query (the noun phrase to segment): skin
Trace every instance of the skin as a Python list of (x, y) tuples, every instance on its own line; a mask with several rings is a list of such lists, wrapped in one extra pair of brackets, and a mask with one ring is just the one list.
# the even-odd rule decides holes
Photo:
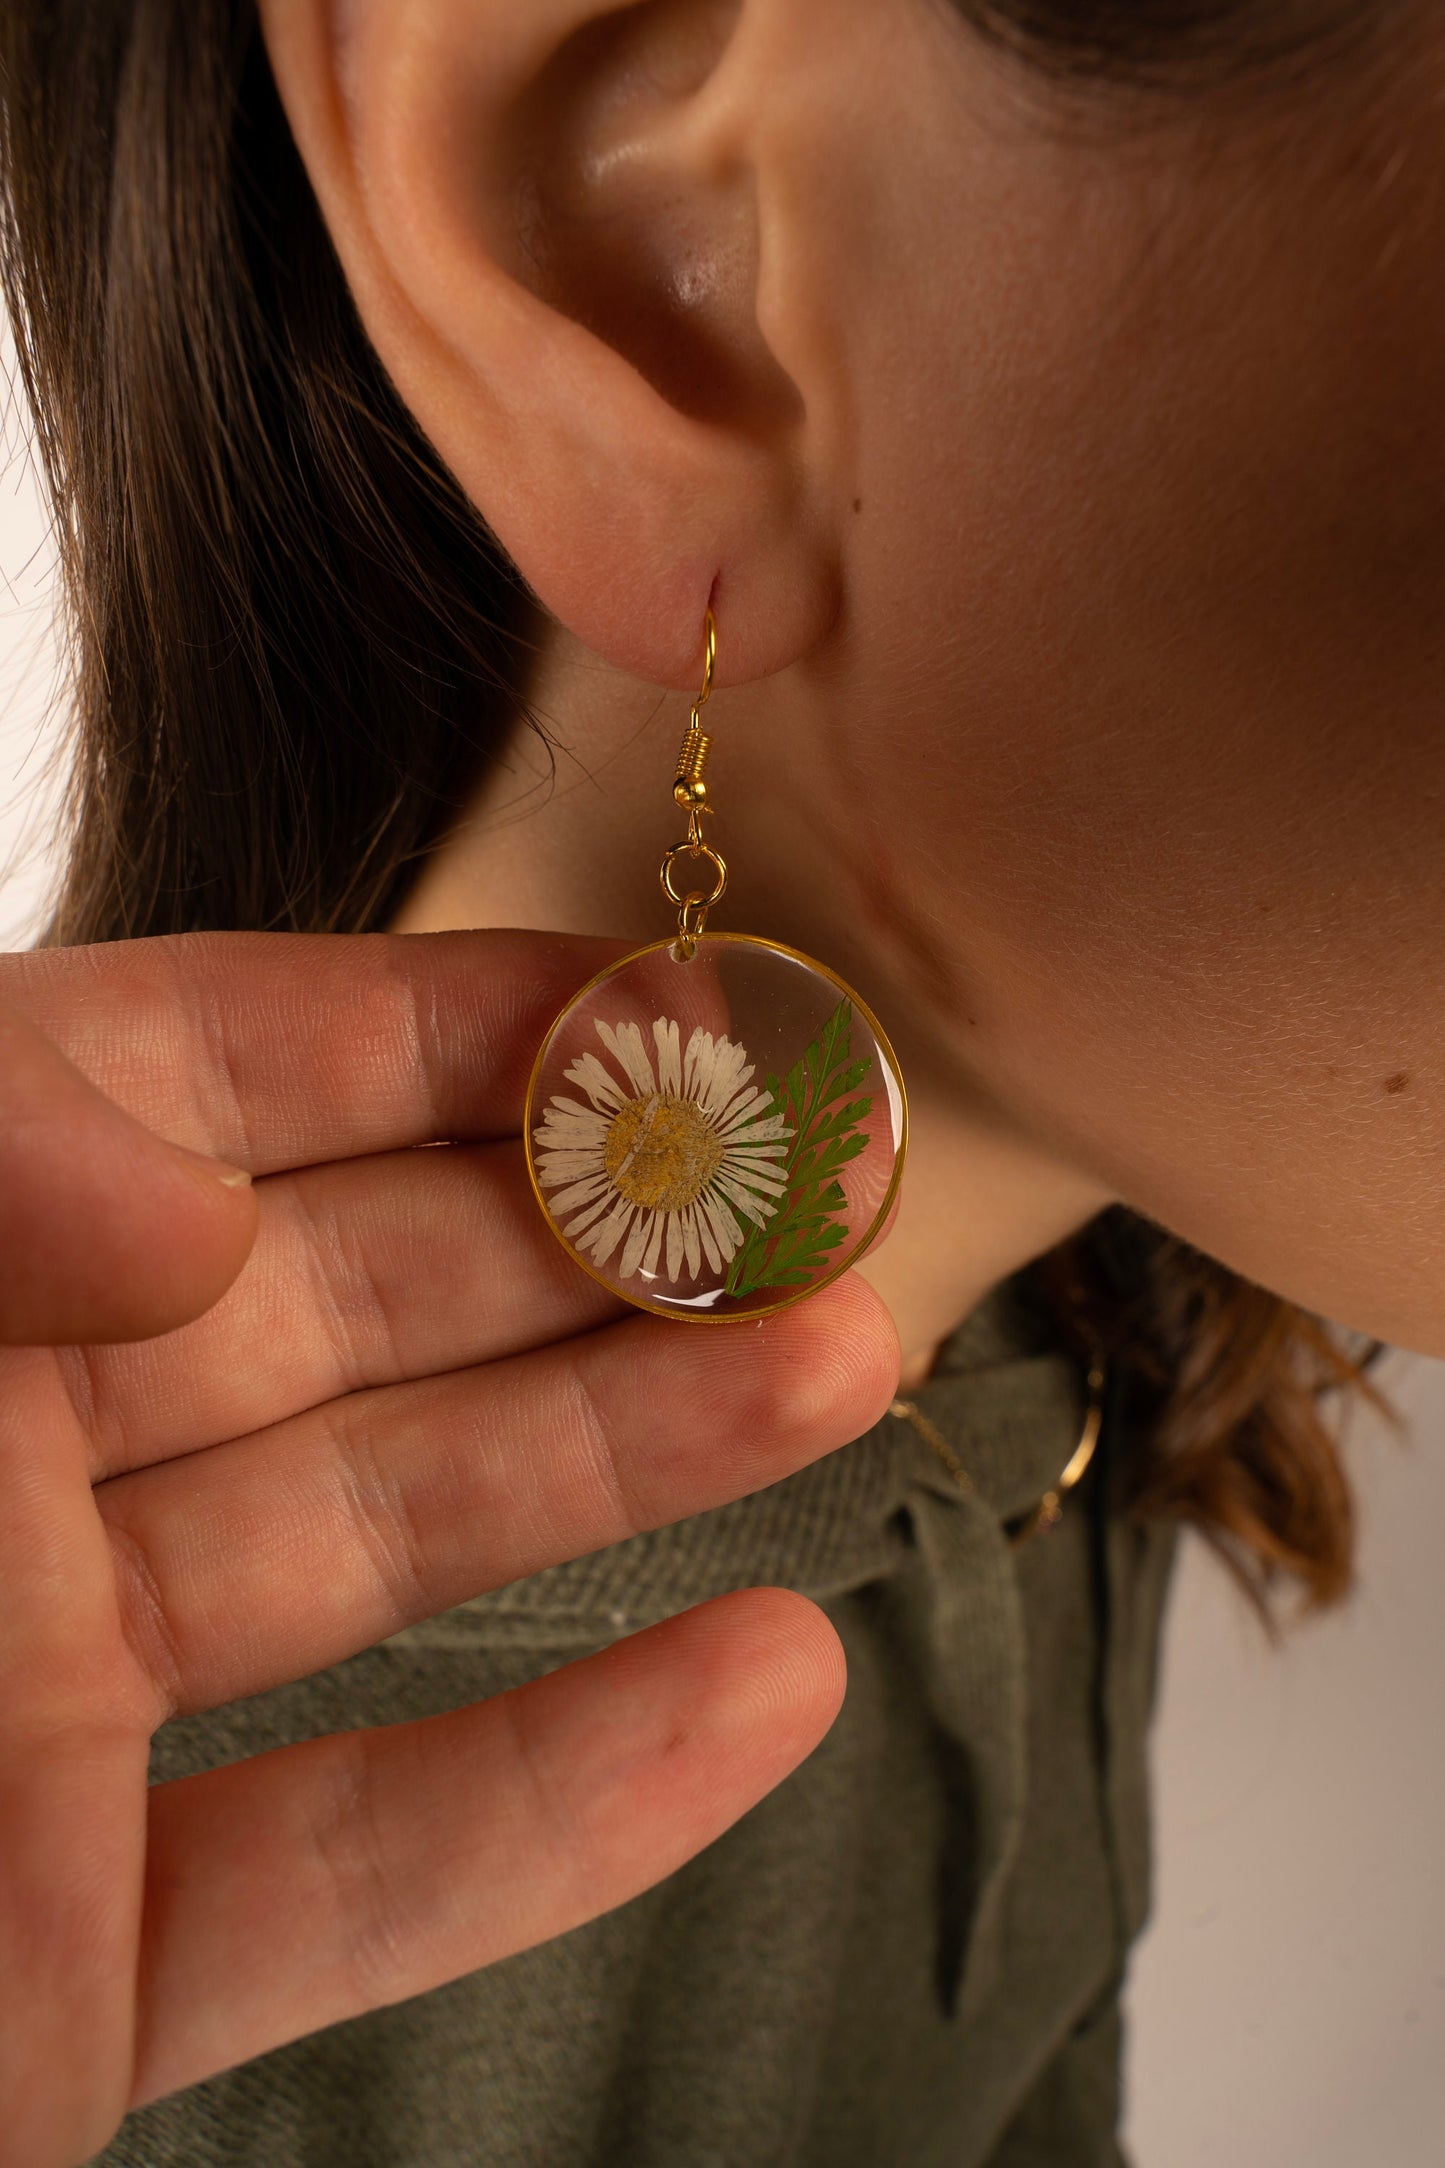
[(657, 687), (696, 688), (704, 603), (719, 615), (718, 832), (738, 870), (725, 922), (810, 949), (857, 983), (897, 1036), (918, 1114), (915, 1174), (896, 1234), (876, 1267), (914, 1369), (983, 1284), (1116, 1196), (1307, 1307), (1410, 1346), (1445, 1352), (1445, 1192), (1438, 599), (1445, 586), (1445, 439), (1436, 422), (1445, 322), (1445, 114), (1438, 10), (1382, 9), (1377, 39), (1307, 73), (1155, 95), (1057, 87), (985, 46), (936, 0), (734, 0), (603, 13), (587, 4), (354, 0), (264, 10), (282, 96), (367, 328), (404, 397), (559, 624), (536, 693), (569, 748), (571, 790), (515, 819), (530, 774), (492, 777), (403, 923), (529, 922), (652, 936), (662, 930), (653, 880), (681, 702), (659, 703)]
[[(266, 1756), (144, 1798), (145, 1740), (163, 1717), (296, 1677), (482, 1588), (759, 1487), (865, 1428), (979, 1294), (1117, 1197), (1261, 1281), (1346, 1323), (1445, 1353), (1437, 604), (1445, 569), (1445, 446), (1436, 422), (1444, 327), (1445, 30), (1403, 7), (1347, 65), (1167, 95), (1053, 86), (981, 44), (936, 0), (669, 0), (615, 14), (578, 0), (265, 0), (261, 14), (281, 96), (365, 325), (395, 383), (554, 619), (529, 698), (567, 749), (550, 797), (524, 720), (385, 943), (214, 940), (5, 962), (0, 1254), (43, 1257), (44, 1282), (0, 1278), (0, 1645), (5, 1653), (0, 1889), (17, 1962), (0, 1965), (0, 2099), (22, 2168), (81, 2160), (135, 2101), (571, 1926), (671, 1870), (797, 1763), (837, 1709), (841, 1657), (822, 1615), (788, 1591), (743, 1591), (478, 1710)], [(748, 1332), (751, 1355), (620, 1308), (568, 1265), (525, 1195), (516, 1130), (528, 1057), (546, 1020), (610, 949), (662, 933), (652, 869), (674, 830), (670, 766), (710, 597), (718, 614), (717, 835), (736, 870), (724, 921), (811, 949), (884, 1015), (909, 1076), (916, 1140), (897, 1228), (861, 1275)], [(718, 1411), (707, 1454), (688, 1453), (685, 1409)]]
[[(146, 1792), (148, 1742), (160, 1723), (313, 1672), (478, 1592), (773, 1483), (876, 1421), (897, 1376), (898, 1344), (881, 1303), (853, 1279), (748, 1334), (748, 1363), (717, 1333), (685, 1333), (626, 1309), (572, 1266), (535, 1214), (517, 1135), (532, 1050), (553, 1013), (617, 945), (482, 934), (356, 941), (230, 936), (1, 959), (0, 1236), (47, 1268), (18, 1287), (0, 1276), (0, 2089), (7, 2168), (71, 2168), (103, 2145), (124, 2110), (325, 2024), (407, 1996), (593, 1917), (670, 1872), (785, 1776), (827, 1730), (844, 1690), (841, 1650), (824, 1615), (788, 1589), (757, 1589), (705, 1605), (514, 1693), (438, 1719), (336, 1735)], [(701, 1405), (715, 1412), (707, 1440), (682, 1416)]]

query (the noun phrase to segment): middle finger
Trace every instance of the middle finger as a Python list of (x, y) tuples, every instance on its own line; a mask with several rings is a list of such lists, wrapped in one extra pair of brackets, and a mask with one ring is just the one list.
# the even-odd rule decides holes
[(112, 1540), (129, 1635), (156, 1686), (156, 1720), (248, 1695), (321, 1668), (468, 1597), (763, 1488), (865, 1431), (882, 1413), (897, 1382), (897, 1337), (879, 1297), (851, 1274), (807, 1302), (763, 1320), (694, 1331), (639, 1316), (577, 1339), (448, 1376), (354, 1394), (255, 1435), (114, 1479), (94, 1494)]

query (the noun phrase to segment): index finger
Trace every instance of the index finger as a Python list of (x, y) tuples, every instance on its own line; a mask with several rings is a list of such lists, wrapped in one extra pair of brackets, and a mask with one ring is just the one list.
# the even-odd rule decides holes
[(570, 995), (631, 944), (616, 940), (507, 929), (457, 933), (359, 936), (229, 933), (164, 937), (0, 957), (0, 997), (22, 1011), (98, 1086), (131, 1114), (165, 1137), (258, 1174), (431, 1141), (488, 1139), (518, 1132), (533, 1058), (546, 1029)]

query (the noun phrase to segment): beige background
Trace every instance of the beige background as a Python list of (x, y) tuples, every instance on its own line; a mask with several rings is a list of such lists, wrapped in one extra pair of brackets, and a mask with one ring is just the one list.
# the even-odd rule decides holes
[[(1440, 2168), (1445, 2156), (1445, 1732), (1440, 1660), (1445, 1641), (1445, 1366), (1392, 1357), (1390, 1374), (1411, 1424), (1405, 1443), (1360, 1423), (1348, 1441), (1365, 1518), (1361, 1592), (1346, 1611), (1294, 1634), (1282, 1652), (1269, 1648), (1223, 1575), (1199, 1545), (1189, 1545), (1171, 1609), (1157, 1750), (1159, 1867), (1156, 1921), (1139, 1951), (1131, 1979), (1130, 2136), (1140, 2168)], [(0, 948), (31, 939), (54, 863), (56, 787), (64, 750), (52, 703), (56, 670), (47, 525), (12, 403), (0, 485)]]

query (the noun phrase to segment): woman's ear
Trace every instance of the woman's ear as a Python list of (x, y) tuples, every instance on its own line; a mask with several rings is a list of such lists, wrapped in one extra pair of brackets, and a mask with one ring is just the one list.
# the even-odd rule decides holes
[(711, 599), (720, 622), (719, 679), (736, 682), (776, 671), (816, 645), (840, 609), (839, 505), (849, 500), (840, 358), (801, 222), (820, 191), (794, 185), (789, 111), (800, 95), (785, 63), (781, 0), (393, 0), (260, 0), (264, 33), (278, 89), (367, 333), (400, 395), (544, 606), (597, 655), (650, 682), (686, 688), (698, 674), (704, 608)]

